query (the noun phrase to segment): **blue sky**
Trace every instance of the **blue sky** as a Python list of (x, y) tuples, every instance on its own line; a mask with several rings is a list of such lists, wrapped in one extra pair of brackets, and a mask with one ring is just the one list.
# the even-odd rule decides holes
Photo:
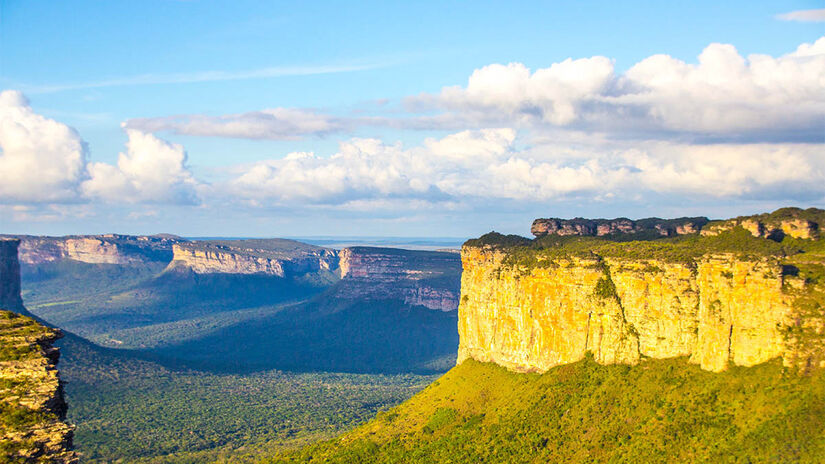
[[(0, 140), (9, 178), (29, 175), (38, 163), (67, 170), (29, 179), (17, 189), (0, 190), (0, 232), (49, 234), (109, 232), (252, 236), (316, 235), (475, 236), (492, 229), (526, 234), (534, 216), (628, 216), (750, 213), (782, 205), (823, 206), (825, 193), (809, 187), (822, 182), (822, 111), (794, 109), (823, 80), (816, 46), (811, 56), (782, 58), (825, 35), (819, 2), (372, 2), (125, 1), (63, 2), (10, 0), (0, 3), (0, 89), (17, 91), (21, 98), (7, 97), (9, 122), (52, 120), (69, 128), (76, 136), (51, 128), (46, 133), (60, 141), (42, 146), (20, 142), (18, 131)], [(766, 84), (766, 77), (778, 73), (748, 60), (747, 75), (709, 63), (697, 78), (684, 69), (711, 44), (731, 44), (745, 61), (752, 54), (769, 55), (788, 74), (782, 82)], [(563, 76), (525, 86), (515, 80), (521, 68), (485, 73), (485, 84), (473, 89), (468, 80), (474, 72), (494, 64), (521, 63), (530, 73), (566, 60), (605, 56), (605, 62), (575, 63), (564, 75), (592, 85), (573, 98)], [(669, 113), (681, 88), (700, 114), (680, 118)], [(729, 79), (752, 79), (755, 90), (719, 104), (719, 96), (739, 87)], [(624, 98), (621, 110), (591, 110), (618, 95)], [(313, 152), (314, 159), (278, 163), (291, 152)], [(636, 65), (659, 53), (677, 62), (648, 62), (643, 74)], [(760, 124), (755, 112), (771, 112), (782, 124)], [(682, 73), (670, 87), (659, 87), (659, 76)], [(719, 48), (713, 60), (736, 62), (738, 57)], [(766, 94), (791, 96), (761, 109)], [(802, 9), (811, 12), (787, 21), (777, 16)], [(350, 142), (354, 139), (381, 140), (381, 147)], [(646, 112), (644, 118), (627, 118), (627, 112)], [(789, 173), (766, 178), (765, 169)], [(717, 157), (732, 160), (726, 164), (711, 164)], [(734, 187), (714, 190), (714, 181)], [(512, 92), (494, 97), (510, 84)], [(25, 189), (55, 194), (25, 194)]]

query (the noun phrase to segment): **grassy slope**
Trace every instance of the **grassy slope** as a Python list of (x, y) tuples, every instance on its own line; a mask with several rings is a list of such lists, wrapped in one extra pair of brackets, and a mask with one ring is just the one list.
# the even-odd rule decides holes
[(553, 368), (545, 374), (515, 374), (493, 364), (465, 361), (408, 401), (338, 439), (310, 446), (301, 451), (272, 458), (270, 462), (393, 463), (438, 462), (507, 462), (511, 463), (580, 462), (791, 462), (816, 463), (825, 455), (825, 376), (821, 372), (809, 377), (786, 372), (777, 361), (750, 368), (733, 368), (721, 374), (706, 372), (682, 359), (649, 360), (637, 366), (601, 366), (587, 359), (573, 364)]

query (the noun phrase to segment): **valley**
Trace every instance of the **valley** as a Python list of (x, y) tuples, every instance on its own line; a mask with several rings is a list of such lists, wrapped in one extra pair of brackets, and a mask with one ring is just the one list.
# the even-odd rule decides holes
[(22, 299), (32, 314), (66, 330), (66, 335), (58, 344), (62, 350), (61, 375), (70, 405), (68, 420), (76, 425), (75, 444), (85, 462), (110, 462), (121, 457), (136, 462), (186, 462), (227, 459), (253, 462), (261, 456), (334, 436), (413, 395), (454, 364), (458, 340), (456, 326), (460, 264), (457, 253), (374, 248), (328, 249), (289, 240), (215, 240), (190, 242), (175, 236), (141, 237), (112, 235), (59, 238), (21, 237)]

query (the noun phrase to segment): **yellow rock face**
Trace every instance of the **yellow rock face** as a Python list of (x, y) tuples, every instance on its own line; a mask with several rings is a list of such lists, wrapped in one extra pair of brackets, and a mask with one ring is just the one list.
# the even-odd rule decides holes
[(781, 265), (771, 260), (740, 261), (729, 255), (707, 256), (695, 266), (638, 259), (559, 259), (545, 266), (522, 270), (502, 263), (505, 253), (488, 248), (465, 247), (462, 251), (462, 295), (459, 308), (459, 363), (468, 358), (497, 363), (517, 371), (544, 371), (554, 366), (580, 360), (590, 351), (599, 363), (637, 363), (642, 357), (661, 358), (687, 356), (705, 369), (721, 372), (730, 364), (749, 366), (786, 354), (781, 329), (787, 323), (792, 310), (792, 299), (783, 292)]

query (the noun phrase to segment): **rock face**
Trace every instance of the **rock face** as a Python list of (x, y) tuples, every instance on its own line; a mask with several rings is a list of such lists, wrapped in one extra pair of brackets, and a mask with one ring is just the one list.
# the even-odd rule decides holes
[(349, 299), (363, 298), (372, 299), (394, 299), (401, 298), (407, 304), (442, 311), (455, 311), (458, 307), (458, 294), (459, 278), (461, 271), (459, 254), (450, 252), (401, 250), (388, 248), (352, 247), (341, 250), (339, 254), (342, 283), (337, 297)]
[(536, 219), (532, 224), (531, 233), (537, 237), (548, 235), (569, 236), (601, 236), (619, 234), (634, 234), (644, 232), (652, 232), (664, 236), (691, 234), (698, 233), (701, 228), (710, 221), (705, 217), (694, 217), (665, 220), (658, 218), (647, 218), (634, 221), (626, 218), (606, 219), (592, 219), (578, 218), (570, 219), (550, 218)]
[(22, 302), (20, 290), (20, 267), (18, 259), (18, 252), (19, 240), (7, 238), (0, 238), (0, 308), (15, 310), (22, 307)]
[(281, 277), (325, 270), (332, 270), (337, 267), (338, 259), (335, 251), (290, 240), (278, 239), (258, 240), (206, 241), (176, 243), (173, 247), (173, 259), (168, 268), (172, 270), (188, 270), (200, 274), (220, 273), (235, 274), (257, 274)]
[(135, 264), (153, 261), (170, 261), (172, 254), (172, 245), (181, 240), (172, 236), (129, 236), (113, 234), (85, 236), (49, 237), (20, 236), (20, 261), (25, 264), (35, 265), (63, 260), (72, 260), (85, 263), (100, 264)]
[[(813, 277), (804, 278), (778, 257), (708, 252), (687, 263), (630, 253), (619, 256), (599, 256), (595, 251), (585, 255), (554, 255), (533, 266), (512, 260), (512, 253), (530, 253), (492, 246), (465, 244), (462, 250), (463, 269), (459, 315), (460, 344), (458, 362), (468, 358), (496, 363), (518, 371), (544, 371), (557, 365), (579, 361), (590, 351), (599, 363), (636, 363), (645, 357), (662, 358), (685, 356), (706, 370), (723, 371), (730, 365), (751, 366), (781, 356), (786, 365), (806, 368), (825, 367), (825, 283)], [(825, 257), (811, 253), (799, 255), (816, 274), (825, 270)]]

